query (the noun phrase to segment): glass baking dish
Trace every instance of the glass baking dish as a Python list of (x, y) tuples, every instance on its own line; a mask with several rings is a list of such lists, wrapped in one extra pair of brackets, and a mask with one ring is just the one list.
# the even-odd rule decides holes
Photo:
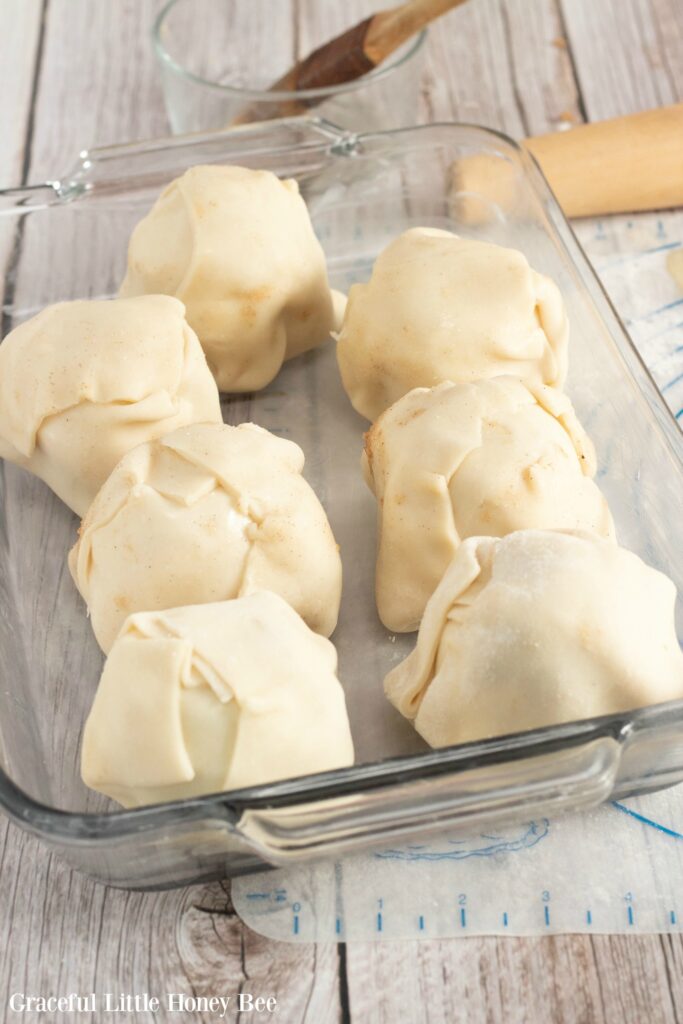
[[(328, 855), (443, 829), (456, 836), (506, 821), (595, 805), (608, 798), (664, 787), (683, 779), (683, 702), (431, 752), (382, 695), (382, 677), (410, 649), (415, 637), (392, 637), (378, 623), (373, 600), (375, 505), (361, 478), (359, 460), (365, 423), (354, 413), (341, 387), (332, 343), (289, 363), (269, 388), (255, 396), (225, 398), (223, 408), (228, 423), (251, 419), (300, 443), (306, 454), (306, 474), (326, 507), (344, 559), (345, 587), (337, 643), (357, 754), (353, 769), (125, 812), (83, 786), (79, 776), (80, 734), (103, 662), (64, 562), (78, 522), (42, 483), (11, 464), (2, 466), (2, 519), (0, 529), (0, 805), (8, 815), (94, 878), (122, 887), (159, 888), (226, 876), (300, 858)], [(523, 249), (534, 266), (556, 279), (564, 294), (572, 326), (569, 392), (598, 450), (601, 486), (611, 502), (621, 541), (682, 585), (683, 476), (681, 435), (532, 159), (510, 139), (482, 128), (450, 123), (354, 137), (323, 121), (295, 119), (202, 136), (183, 137), (84, 152), (75, 170), (59, 181), (0, 193), (0, 258), (3, 263), (3, 333), (48, 303), (65, 299), (114, 295), (124, 272), (128, 234), (164, 184), (194, 163), (221, 162), (266, 168), (298, 179), (328, 259), (332, 284), (341, 289), (368, 276), (374, 256), (396, 234), (415, 224), (445, 227)]]

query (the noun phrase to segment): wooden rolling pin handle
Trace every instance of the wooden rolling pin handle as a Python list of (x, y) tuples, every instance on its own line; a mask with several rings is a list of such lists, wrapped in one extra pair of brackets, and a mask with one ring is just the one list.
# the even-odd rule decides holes
[(683, 103), (620, 118), (588, 124), (566, 131), (528, 139), (523, 143), (538, 161), (567, 216), (574, 217), (662, 209), (683, 205)]

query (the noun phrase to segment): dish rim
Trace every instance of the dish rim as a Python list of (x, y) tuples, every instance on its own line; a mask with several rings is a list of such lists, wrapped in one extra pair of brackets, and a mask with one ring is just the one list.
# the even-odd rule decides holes
[[(366, 792), (509, 761), (519, 761), (610, 737), (622, 748), (631, 734), (647, 724), (643, 720), (667, 709), (683, 723), (683, 699), (593, 718), (569, 722), (399, 757), (385, 758), (331, 771), (188, 799), (96, 813), (68, 811), (37, 801), (17, 785), (0, 764), (0, 807), (12, 820), (45, 840), (57, 840), (71, 846), (95, 845), (155, 831), (159, 826), (218, 819), (236, 828), (244, 811), (306, 804), (325, 799), (332, 800), (353, 792)], [(683, 473), (683, 432), (655, 383), (651, 373), (635, 345), (532, 154), (504, 132), (468, 122), (445, 121), (365, 133), (349, 132), (320, 117), (293, 117), (270, 122), (273, 133), (284, 126), (307, 130), (319, 148), (335, 156), (353, 156), (366, 142), (444, 130), (470, 130), (503, 143), (520, 161), (534, 192), (552, 216), (552, 227), (574, 268), (582, 277), (587, 275), (616, 320), (631, 356), (635, 358), (644, 377), (635, 381), (657, 418), (661, 433)], [(201, 145), (202, 141), (253, 139), (267, 131), (268, 122), (225, 131), (165, 137), (136, 142), (126, 142), (83, 151), (75, 171), (64, 178), (0, 191), (0, 198), (13, 206), (36, 206), (30, 201), (46, 190), (47, 206), (73, 202), (98, 187), (105, 188), (115, 179), (91, 180), (90, 170), (109, 160)], [(296, 151), (307, 144), (299, 140), (270, 152)], [(628, 365), (624, 372), (634, 376)]]

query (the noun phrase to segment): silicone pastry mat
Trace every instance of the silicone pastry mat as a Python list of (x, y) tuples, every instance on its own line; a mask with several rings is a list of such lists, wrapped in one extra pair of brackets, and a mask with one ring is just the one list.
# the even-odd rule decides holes
[(683, 786), (666, 792), (604, 806), (588, 814), (531, 820), (509, 829), (473, 836), (468, 840), (427, 840), (347, 858), (339, 862), (323, 862), (234, 880), (232, 890), (234, 907), (245, 922), (257, 932), (279, 940), (310, 942), (446, 937), (470, 934), (534, 935), (563, 932), (662, 932), (680, 929), (683, 916)]

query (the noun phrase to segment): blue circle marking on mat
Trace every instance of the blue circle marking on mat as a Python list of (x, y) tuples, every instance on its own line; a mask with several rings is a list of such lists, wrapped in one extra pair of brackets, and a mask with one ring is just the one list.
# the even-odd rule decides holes
[(519, 834), (503, 836), (488, 834), (483, 834), (468, 840), (446, 840), (435, 846), (423, 844), (409, 844), (404, 847), (390, 849), (375, 853), (375, 858), (408, 861), (424, 861), (457, 860), (473, 857), (488, 857), (503, 853), (511, 853), (533, 847), (550, 833), (550, 822), (546, 817), (536, 821), (531, 821), (522, 826), (523, 831)]
[(630, 808), (618, 802), (613, 801), (612, 806), (619, 811), (648, 826), (660, 832), (676, 839), (683, 839), (683, 834), (682, 834), (638, 813)]

